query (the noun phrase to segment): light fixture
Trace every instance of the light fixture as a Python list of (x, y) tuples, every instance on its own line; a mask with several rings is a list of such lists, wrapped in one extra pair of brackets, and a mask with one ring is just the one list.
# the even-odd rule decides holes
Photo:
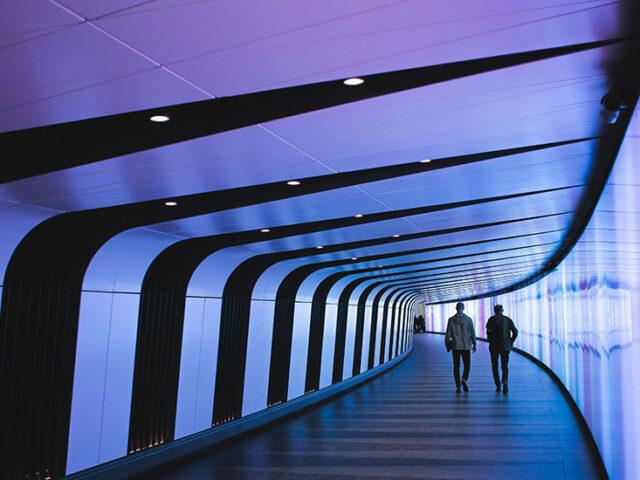
[(162, 123), (167, 122), (170, 120), (169, 116), (165, 115), (154, 115), (150, 117), (149, 120), (156, 123)]
[(301, 182), (296, 180), (292, 180), (287, 182), (287, 185), (294, 186), (300, 185), (301, 183)]
[(325, 247), (321, 246), (316, 246), (316, 249), (322, 249)]
[(427, 159), (429, 158), (421, 160), (420, 161), (419, 163), (430, 163), (431, 161), (431, 159)]
[(610, 92), (609, 91), (601, 100), (602, 109), (600, 115), (604, 122), (611, 124), (615, 124), (619, 117), (621, 110), (625, 108), (625, 106), (620, 98), (616, 95)]
[(364, 79), (356, 77), (350, 77), (352, 78), (345, 79), (343, 82), (344, 85), (351, 86), (356, 86), (360, 85), (364, 83)]
[(395, 234), (394, 233), (393, 238), (397, 238), (401, 236), (399, 234)]
[(357, 214), (356, 213), (355, 218), (362, 218), (363, 216), (363, 214)]
[(351, 260), (353, 260), (353, 261), (357, 260), (357, 257), (352, 257)]
[(166, 206), (171, 206), (169, 207), (176, 206), (179, 204), (177, 202), (173, 201), (168, 201), (163, 204)]
[(262, 229), (259, 231), (262, 233), (266, 233), (270, 232), (270, 229), (266, 228)]

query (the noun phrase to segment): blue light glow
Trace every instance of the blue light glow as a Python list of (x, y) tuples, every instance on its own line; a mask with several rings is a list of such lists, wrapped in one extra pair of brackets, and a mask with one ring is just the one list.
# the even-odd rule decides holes
[[(515, 346), (535, 356), (553, 369), (572, 395), (590, 427), (611, 479), (640, 478), (640, 445), (637, 434), (640, 430), (640, 412), (637, 407), (640, 390), (640, 342), (640, 254), (638, 234), (640, 230), (639, 185), (634, 181), (640, 174), (637, 157), (640, 150), (640, 120), (636, 111), (612, 173), (592, 219), (577, 245), (557, 269), (537, 283), (512, 293), (488, 299), (465, 302), (465, 311), (475, 322), (478, 336), (485, 337), (485, 324), (496, 302), (504, 305), (505, 313), (514, 320), (520, 332)], [(444, 331), (447, 319), (455, 310), (453, 304), (426, 306), (426, 330)]]

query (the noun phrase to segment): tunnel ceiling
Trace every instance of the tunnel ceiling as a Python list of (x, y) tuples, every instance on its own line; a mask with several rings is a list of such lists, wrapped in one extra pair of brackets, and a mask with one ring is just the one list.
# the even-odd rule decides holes
[[(343, 270), (394, 282), (432, 302), (487, 294), (522, 284), (554, 266), (576, 240), (602, 189), (628, 121), (625, 110), (615, 126), (602, 123), (600, 99), (614, 87), (626, 96), (624, 67), (631, 57), (624, 24), (625, 2), (583, 1), (470, 2), (368, 1), (337, 2), (127, 1), (53, 0), (49, 2), (4, 2), (0, 8), (1, 33), (0, 126), (4, 154), (0, 200), (63, 212), (75, 212), (84, 219), (107, 212), (105, 223), (129, 219), (113, 230), (142, 227), (183, 239), (241, 232), (235, 247), (299, 264), (326, 263), (326, 273)], [(169, 123), (151, 123), (150, 115), (169, 114)], [(342, 85), (349, 76), (365, 79), (359, 87)]]

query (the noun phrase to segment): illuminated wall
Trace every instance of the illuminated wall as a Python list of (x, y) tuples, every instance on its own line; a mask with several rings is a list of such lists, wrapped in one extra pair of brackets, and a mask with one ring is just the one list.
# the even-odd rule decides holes
[[(577, 245), (557, 269), (537, 283), (507, 295), (465, 303), (465, 310), (476, 322), (477, 335), (485, 337), (485, 324), (496, 303), (504, 304), (505, 313), (514, 320), (520, 333), (515, 345), (532, 354), (553, 369), (572, 395), (591, 429), (611, 479), (640, 478), (640, 265), (640, 136), (640, 113), (637, 109), (612, 173), (592, 219)], [(454, 304), (426, 306), (427, 330), (444, 331), (448, 317), (455, 313)]]
[[(136, 425), (132, 413), (136, 387), (135, 369), (141, 362), (135, 351), (142, 345), (139, 328), (140, 298), (144, 276), (155, 257), (176, 239), (139, 228), (118, 235), (105, 244), (93, 259), (85, 275), (82, 291), (70, 417), (66, 473), (70, 474), (202, 432), (215, 430), (222, 422), (215, 422), (216, 380), (220, 371), (231, 369), (229, 362), (220, 364), (219, 356), (224, 288), (234, 269), (253, 254), (247, 250), (231, 248), (216, 252), (199, 265), (189, 280), (178, 350), (173, 351), (177, 365), (176, 384), (168, 396), (144, 395), (145, 405), (150, 410), (153, 398), (162, 404), (174, 400), (162, 418), (153, 418), (140, 437), (146, 441), (136, 448), (132, 447), (132, 432)], [(274, 350), (291, 350), (290, 358), (286, 359), (288, 374), (285, 402), (349, 379), (391, 360), (411, 348), (413, 299), (394, 307), (386, 301), (391, 293), (374, 302), (378, 290), (364, 291), (365, 282), (345, 300), (340, 296), (353, 277), (348, 276), (331, 290), (322, 306), (325, 310), (323, 330), (320, 334), (321, 356), (318, 387), (308, 389), (307, 359), (309, 355), (311, 314), (314, 293), (327, 274), (321, 271), (308, 278), (296, 293), (289, 345), (273, 346), (272, 337), (276, 331), (276, 295), (283, 278), (293, 269), (304, 263), (282, 262), (262, 273), (252, 289), (243, 373), (234, 380), (242, 383), (241, 409), (234, 420), (264, 412), (275, 404), (268, 401), (270, 382), (275, 381), (271, 372)], [(343, 367), (336, 376), (334, 365), (335, 359), (344, 359)], [(161, 341), (162, 333), (154, 333), (153, 342)], [(344, 342), (338, 344), (342, 324)], [(372, 344), (377, 355), (367, 355)], [(171, 352), (163, 353), (163, 359), (170, 360)], [(340, 316), (340, 306), (346, 308), (346, 315)], [(361, 362), (356, 362), (356, 351), (360, 351)], [(362, 331), (359, 338), (356, 333), (358, 323)], [(371, 313), (375, 302), (378, 314)], [(161, 376), (161, 383), (169, 383)]]

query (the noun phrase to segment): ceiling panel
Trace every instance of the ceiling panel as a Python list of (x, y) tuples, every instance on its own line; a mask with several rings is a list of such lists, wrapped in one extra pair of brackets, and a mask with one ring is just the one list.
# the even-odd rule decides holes
[[(294, 1), (180, 0), (94, 2), (89, 0), (53, 0), (49, 2), (13, 2), (0, 5), (0, 64), (5, 74), (0, 79), (0, 132), (331, 79), (458, 61), (617, 37), (620, 2), (595, 1), (525, 0), (517, 3), (501, 0), (419, 2), (415, 0)], [(0, 199), (67, 212), (391, 165), (594, 136), (601, 130), (600, 101), (610, 85), (608, 66), (618, 47), (606, 47), (517, 66), (292, 117), (0, 185)], [(143, 227), (182, 238), (221, 234), (569, 186), (575, 188), (238, 246), (256, 255), (402, 235), (400, 240), (369, 247), (354, 245), (340, 252), (324, 252), (288, 262), (297, 265), (358, 257), (353, 263), (332, 267), (336, 271), (431, 260), (452, 256), (466, 257), (388, 270), (413, 275), (412, 270), (475, 262), (443, 276), (469, 271), (474, 281), (459, 280), (457, 294), (477, 293), (512, 284), (539, 268), (563, 238), (586, 189), (582, 188), (593, 166), (594, 140), (568, 145), (223, 211)], [(405, 235), (564, 212), (555, 216), (408, 240)], [(619, 224), (602, 209), (584, 241), (607, 241)], [(360, 258), (440, 245), (448, 248), (372, 262)], [(430, 296), (451, 295), (457, 281), (432, 290)], [(460, 247), (447, 245), (520, 235), (530, 235)], [(616, 199), (605, 196), (600, 204), (615, 210)]]

